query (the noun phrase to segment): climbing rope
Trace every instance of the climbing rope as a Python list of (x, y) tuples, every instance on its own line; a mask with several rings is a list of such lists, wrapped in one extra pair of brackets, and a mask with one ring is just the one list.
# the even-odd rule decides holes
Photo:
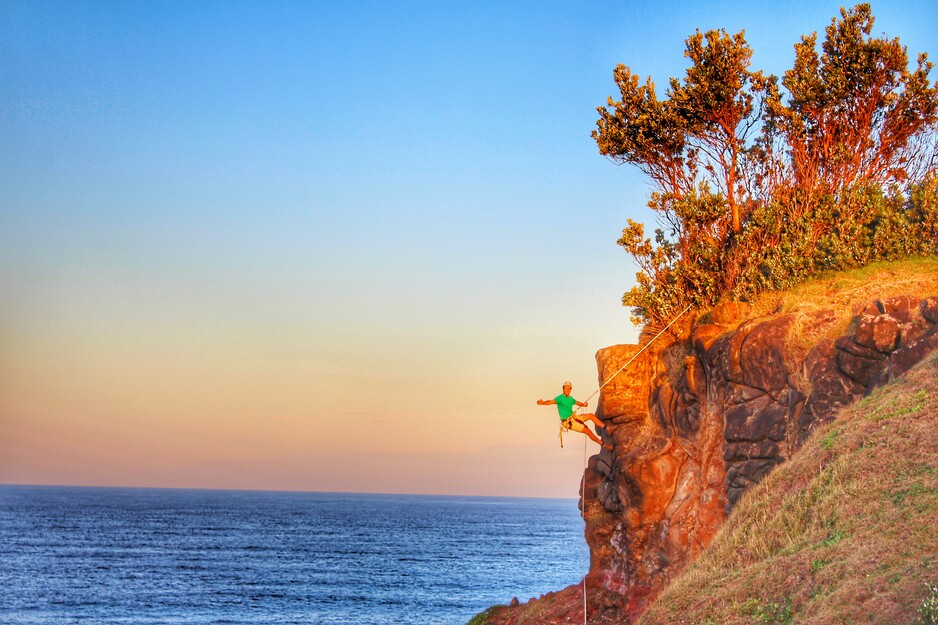
[[(581, 495), (582, 506), (584, 508), (582, 512), (585, 514), (585, 504), (586, 470), (588, 466), (588, 460), (587, 437), (584, 435), (584, 471), (582, 480)], [(584, 575), (582, 583), (583, 585), (583, 624), (587, 625), (587, 594), (586, 581), (587, 575)], [(587, 551), (587, 559), (588, 557), (588, 545), (584, 534), (584, 547)], [(590, 565), (588, 562), (587, 568), (589, 572)]]
[[(587, 403), (618, 375), (624, 370), (642, 353), (653, 343), (693, 306), (689, 304), (684, 310), (675, 317), (660, 331), (637, 352), (621, 367), (610, 377), (597, 388), (587, 399), (584, 403)], [(577, 414), (577, 408), (575, 408), (573, 415)]]

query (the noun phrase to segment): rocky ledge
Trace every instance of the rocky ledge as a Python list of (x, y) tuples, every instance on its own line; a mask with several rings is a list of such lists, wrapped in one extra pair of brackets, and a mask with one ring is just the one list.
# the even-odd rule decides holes
[[(777, 465), (789, 459), (814, 428), (833, 419), (839, 409), (909, 370), (938, 346), (938, 298), (897, 297), (873, 302), (854, 311), (822, 310), (798, 314), (779, 314), (753, 319), (746, 304), (733, 303), (720, 306), (667, 339), (663, 335), (602, 390), (598, 414), (611, 425), (603, 436), (614, 441), (614, 449), (592, 457), (583, 478), (580, 503), (591, 554), (590, 569), (586, 579), (589, 623), (633, 623), (660, 591), (709, 544), (740, 497)], [(491, 610), (485, 623), (510, 625), (578, 622), (582, 620), (582, 586), (571, 587), (519, 605)], [(600, 350), (596, 355), (600, 381), (605, 381), (642, 348), (638, 345), (617, 345)]]

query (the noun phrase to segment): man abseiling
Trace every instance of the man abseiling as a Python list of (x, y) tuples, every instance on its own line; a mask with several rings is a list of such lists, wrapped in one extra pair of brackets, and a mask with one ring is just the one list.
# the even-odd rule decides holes
[(587, 407), (588, 403), (576, 401), (571, 395), (572, 384), (567, 380), (563, 385), (563, 392), (553, 399), (547, 400), (537, 399), (537, 405), (556, 405), (563, 429), (567, 431), (571, 430), (585, 434), (591, 439), (605, 448), (611, 450), (613, 445), (608, 444), (604, 445), (598, 436), (586, 425), (586, 421), (592, 421), (596, 426), (605, 428), (606, 424), (593, 414), (574, 414), (573, 406)]

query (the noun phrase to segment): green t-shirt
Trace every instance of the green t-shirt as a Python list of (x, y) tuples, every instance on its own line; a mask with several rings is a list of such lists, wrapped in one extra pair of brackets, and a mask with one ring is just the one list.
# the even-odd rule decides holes
[(563, 420), (569, 418), (573, 412), (573, 408), (577, 401), (571, 396), (561, 394), (554, 398), (557, 406), (560, 419)]

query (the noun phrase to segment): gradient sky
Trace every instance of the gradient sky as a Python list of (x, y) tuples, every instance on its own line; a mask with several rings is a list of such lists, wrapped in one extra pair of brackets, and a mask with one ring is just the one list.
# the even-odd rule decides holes
[[(697, 28), (744, 29), (755, 52), (753, 67), (780, 74), (791, 65), (799, 35), (823, 30), (841, 6), (835, 2), (86, 2), (5, 2), (0, 3), (0, 482), (576, 497), (583, 459), (582, 439), (557, 447), (555, 410), (534, 401), (555, 396), (566, 378), (582, 400), (597, 388), (594, 352), (605, 345), (634, 342), (637, 333), (619, 302), (636, 269), (615, 242), (627, 217), (647, 221), (647, 184), (638, 172), (600, 158), (590, 135), (599, 107), (614, 90), (612, 71), (618, 61), (662, 84), (684, 72), (683, 40)], [(877, 31), (899, 37), (911, 53), (938, 52), (938, 4), (931, 0), (873, 3)]]

